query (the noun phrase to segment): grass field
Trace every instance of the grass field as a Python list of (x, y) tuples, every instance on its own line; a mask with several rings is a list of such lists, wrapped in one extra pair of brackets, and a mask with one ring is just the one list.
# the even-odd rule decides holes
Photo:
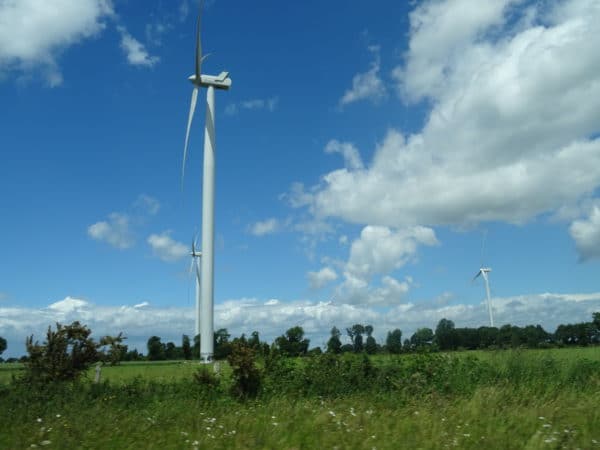
[[(600, 348), (531, 351), (468, 352), (430, 358), (411, 355), (397, 357), (379, 356), (372, 359), (375, 367), (388, 367), (391, 371), (346, 379), (344, 371), (362, 370), (358, 358), (348, 359), (348, 364), (330, 376), (314, 362), (302, 360), (295, 370), (277, 373), (265, 383), (265, 390), (256, 400), (240, 402), (226, 393), (231, 371), (225, 366), (222, 371), (223, 384), (215, 393), (190, 381), (197, 365), (181, 363), (132, 363), (103, 369), (104, 384), (94, 385), (88, 381), (37, 390), (9, 383), (10, 374), (18, 372), (18, 365), (0, 369), (0, 448), (15, 449), (37, 447), (58, 448), (142, 448), (171, 449), (186, 448), (361, 449), (436, 448), (553, 449), (600, 448)], [(339, 379), (347, 382), (340, 391), (330, 391), (318, 383)], [(396, 373), (397, 377), (386, 385), (386, 380)]]

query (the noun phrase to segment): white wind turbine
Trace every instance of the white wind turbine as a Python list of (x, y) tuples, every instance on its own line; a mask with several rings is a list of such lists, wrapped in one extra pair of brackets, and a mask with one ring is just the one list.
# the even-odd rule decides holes
[(493, 318), (491, 301), (489, 283), (489, 279), (488, 274), (493, 270), (488, 267), (481, 267), (473, 279), (473, 281), (481, 275), (483, 277), (485, 284), (487, 299), (488, 313), (489, 315), (490, 327), (494, 327), (494, 323)]
[(474, 277), (472, 281), (475, 281), (480, 275), (484, 280), (486, 290), (488, 311), (490, 324), (490, 327), (494, 327), (493, 315), (492, 310), (490, 291), (489, 284), (489, 273), (493, 270), (488, 267), (484, 267), (483, 262), (483, 257), (485, 242), (487, 235), (485, 231), (482, 242), (481, 255), (481, 266), (479, 270)]
[(202, 200), (202, 250), (200, 288), (200, 299), (196, 298), (199, 305), (199, 324), (201, 339), (200, 360), (204, 363), (210, 363), (213, 357), (214, 349), (214, 323), (213, 319), (214, 305), (213, 299), (214, 265), (214, 202), (215, 154), (216, 150), (215, 139), (214, 89), (228, 90), (232, 84), (228, 72), (221, 72), (218, 76), (202, 75), (201, 70), (202, 61), (209, 55), (203, 56), (200, 36), (202, 8), (201, 4), (197, 24), (195, 62), (195, 74), (189, 77), (194, 87), (192, 94), (184, 147), (182, 175), (182, 185), (184, 177), (190, 130), (197, 102), (198, 90), (202, 87), (207, 87), (207, 104), (205, 124)]
[(198, 243), (194, 240), (192, 240), (192, 245), (190, 254), (192, 259), (190, 265), (189, 273), (192, 274), (192, 270), (195, 274), (196, 285), (195, 306), (195, 330), (194, 337), (200, 334), (200, 295), (201, 275), (200, 270), (202, 253), (196, 249)]

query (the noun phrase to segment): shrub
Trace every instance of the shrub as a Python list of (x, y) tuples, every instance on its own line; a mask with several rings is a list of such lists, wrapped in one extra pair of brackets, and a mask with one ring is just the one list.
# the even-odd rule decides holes
[(231, 389), (232, 394), (239, 399), (253, 398), (257, 396), (261, 386), (261, 374), (255, 363), (255, 351), (246, 342), (239, 341), (232, 344), (232, 351), (227, 359), (232, 371), (233, 383)]

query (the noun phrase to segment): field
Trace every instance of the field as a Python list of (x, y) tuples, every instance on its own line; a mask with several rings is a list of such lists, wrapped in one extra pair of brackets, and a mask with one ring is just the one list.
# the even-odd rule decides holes
[(135, 363), (103, 368), (103, 383), (94, 386), (88, 379), (80, 383), (36, 389), (10, 382), (11, 374), (20, 373), (18, 365), (0, 365), (0, 448), (16, 449), (34, 446), (52, 448), (217, 448), (329, 449), (364, 448), (391, 449), (404, 448), (591, 449), (600, 447), (600, 347), (579, 349), (465, 352), (446, 355), (423, 355), (377, 356), (368, 361), (361, 356), (349, 355), (337, 359), (309, 358), (293, 361), (283, 361), (265, 370), (263, 389), (256, 399), (241, 401), (230, 395), (231, 372), (228, 367), (222, 367), (221, 384), (218, 388), (208, 388), (192, 381), (197, 365), (190, 363)]

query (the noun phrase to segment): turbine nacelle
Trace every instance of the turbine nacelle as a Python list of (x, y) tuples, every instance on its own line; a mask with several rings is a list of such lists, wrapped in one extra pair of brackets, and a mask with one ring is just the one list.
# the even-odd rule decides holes
[(207, 87), (211, 86), (217, 89), (227, 90), (231, 87), (232, 81), (229, 77), (229, 72), (225, 71), (216, 76), (208, 75), (200, 75), (200, 81), (195, 74), (189, 77), (190, 82), (196, 86), (203, 87)]

